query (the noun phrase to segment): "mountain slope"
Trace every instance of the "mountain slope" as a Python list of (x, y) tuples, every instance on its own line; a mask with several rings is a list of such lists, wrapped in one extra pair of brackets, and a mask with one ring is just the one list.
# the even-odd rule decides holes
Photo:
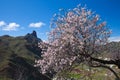
[(1, 36), (0, 37), (0, 80), (49, 80), (48, 78), (41, 74), (39, 72), (33, 65), (34, 65), (34, 60), (41, 57), (40, 56), (41, 51), (38, 47), (38, 42), (42, 41), (40, 40), (42, 39), (37, 38), (36, 32), (34, 30), (31, 34), (29, 32), (26, 36), (12, 37), (7, 35)]

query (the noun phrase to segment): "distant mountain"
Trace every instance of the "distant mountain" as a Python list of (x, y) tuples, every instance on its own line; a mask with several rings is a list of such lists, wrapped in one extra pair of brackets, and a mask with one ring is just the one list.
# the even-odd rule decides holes
[(40, 58), (41, 53), (41, 49), (39, 48), (38, 47), (38, 42), (39, 42), (43, 41), (37, 37), (37, 35), (36, 31), (31, 32), (33, 33), (28, 33), (28, 34), (24, 36), (14, 37), (8, 35), (0, 36), (0, 80), (50, 80), (47, 77), (39, 73), (38, 69), (33, 66), (34, 64), (34, 60)]
[(115, 60), (120, 59), (120, 42), (111, 42), (106, 45), (107, 47), (105, 51), (107, 52), (109, 57), (113, 60)]

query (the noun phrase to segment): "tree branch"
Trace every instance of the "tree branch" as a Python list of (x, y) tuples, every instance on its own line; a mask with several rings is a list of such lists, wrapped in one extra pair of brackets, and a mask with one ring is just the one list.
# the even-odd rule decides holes
[(106, 60), (103, 60), (96, 58), (91, 57), (91, 60), (104, 64), (113, 64), (117, 66), (118, 66), (119, 70), (120, 68), (120, 60), (108, 60), (110, 61)]
[(101, 63), (106, 64), (115, 64), (116, 66), (116, 61), (111, 60), (107, 61), (109, 60), (104, 60), (96, 58), (91, 57), (91, 60)]

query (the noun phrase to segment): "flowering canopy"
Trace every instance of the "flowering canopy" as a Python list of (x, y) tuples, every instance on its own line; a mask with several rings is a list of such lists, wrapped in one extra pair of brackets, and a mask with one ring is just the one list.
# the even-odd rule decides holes
[(69, 69), (75, 64), (79, 64), (83, 62), (87, 62), (88, 63), (92, 61), (91, 58), (96, 56), (100, 53), (100, 49), (102, 49), (103, 45), (107, 43), (109, 35), (110, 35), (110, 31), (106, 26), (106, 22), (102, 22), (100, 21), (100, 17), (92, 12), (92, 11), (85, 8), (86, 7), (77, 6), (77, 7), (71, 10), (65, 11), (64, 10), (54, 16), (51, 23), (52, 30), (49, 35), (49, 38), (48, 43), (39, 43), (39, 46), (43, 49), (42, 53), (43, 52), (42, 56), (43, 58), (35, 62), (37, 63), (36, 66), (39, 66), (41, 69), (42, 73), (51, 72), (49, 71), (54, 71), (58, 72), (64, 70)]

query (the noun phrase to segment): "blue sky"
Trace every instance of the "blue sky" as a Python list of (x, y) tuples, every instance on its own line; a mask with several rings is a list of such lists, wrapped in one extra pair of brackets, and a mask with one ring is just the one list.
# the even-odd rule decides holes
[(50, 31), (49, 25), (50, 23), (50, 21), (53, 15), (59, 11), (59, 9), (63, 8), (66, 9), (71, 9), (75, 7), (79, 4), (85, 5), (86, 4), (88, 9), (90, 9), (100, 15), (102, 20), (104, 21), (105, 20), (110, 27), (110, 28), (112, 31), (111, 40), (116, 40), (116, 41), (120, 40), (120, 0), (0, 0), (0, 36), (3, 35), (8, 34), (12, 36), (21, 36), (31, 32), (34, 30), (36, 30), (38, 34), (38, 37), (42, 39), (43, 40), (47, 40), (47, 38), (46, 33)]

